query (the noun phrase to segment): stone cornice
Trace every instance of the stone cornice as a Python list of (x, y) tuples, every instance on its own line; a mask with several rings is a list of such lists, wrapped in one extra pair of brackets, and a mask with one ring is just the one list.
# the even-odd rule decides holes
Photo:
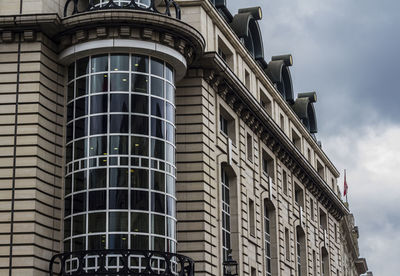
[(258, 136), (276, 155), (279, 160), (284, 163), (305, 186), (323, 205), (337, 220), (348, 214), (348, 210), (341, 200), (319, 175), (316, 171), (275, 122), (262, 107), (255, 97), (250, 93), (244, 85), (220, 57), (215, 52), (210, 52), (205, 54), (201, 60), (194, 66), (205, 70), (204, 78), (246, 123)]
[(358, 240), (356, 234), (355, 232), (354, 234), (354, 218), (352, 214), (348, 214), (350, 215), (345, 216), (342, 221), (342, 228), (344, 236), (345, 237), (343, 237), (347, 244), (347, 246), (351, 251), (352, 256), (355, 261), (358, 257), (359, 255)]

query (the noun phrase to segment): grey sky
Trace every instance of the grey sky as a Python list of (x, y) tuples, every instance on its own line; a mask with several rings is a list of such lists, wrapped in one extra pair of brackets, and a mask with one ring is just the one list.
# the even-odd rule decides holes
[[(400, 95), (398, 88), (400, 55), (397, 53), (400, 46), (399, 32), (400, 28), (400, 1), (346, 0), (257, 0), (249, 1), (227, 0), (228, 6), (234, 15), (239, 7), (262, 6), (264, 17), (260, 24), (263, 35), (266, 61), (273, 55), (292, 53), (294, 58), (294, 65), (291, 69), (295, 92), (317, 91), (318, 95), (317, 111), (319, 132), (318, 137), (322, 142), (324, 149), (341, 172), (346, 168), (349, 187), (350, 210), (356, 215), (356, 222), (360, 228), (360, 245), (361, 255), (366, 257), (370, 269), (376, 276), (385, 275), (396, 275), (400, 269), (398, 258), (400, 257), (400, 192), (398, 171), (400, 167), (399, 145), (400, 137), (399, 109)], [(342, 177), (339, 184), (343, 187)]]

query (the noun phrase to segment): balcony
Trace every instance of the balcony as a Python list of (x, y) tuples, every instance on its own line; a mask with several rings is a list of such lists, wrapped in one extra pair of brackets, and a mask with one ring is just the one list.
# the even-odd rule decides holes
[(173, 0), (67, 0), (64, 9), (64, 17), (86, 12), (101, 10), (112, 9), (125, 9), (136, 10), (155, 13), (165, 15), (171, 17), (173, 16), (178, 19), (181, 19), (181, 11), (179, 5)]
[(186, 256), (172, 253), (142, 250), (127, 250), (120, 249), (116, 250), (95, 250), (71, 252), (54, 255), (50, 262), (49, 271), (50, 276), (57, 275), (61, 276), (104, 275), (117, 275), (121, 276), (126, 275), (140, 275), (187, 276), (194, 276), (194, 261)]

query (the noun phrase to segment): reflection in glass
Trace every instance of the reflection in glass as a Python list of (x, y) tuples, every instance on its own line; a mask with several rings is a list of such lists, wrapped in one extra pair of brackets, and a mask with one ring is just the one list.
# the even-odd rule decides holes
[(102, 213), (90, 213), (88, 219), (89, 219), (88, 224), (88, 231), (89, 233), (104, 232), (106, 231), (106, 213), (104, 212), (100, 212)]
[(175, 182), (174, 178), (170, 175), (167, 174), (166, 177), (166, 190), (168, 194), (175, 195)]
[(165, 213), (165, 196), (164, 194), (156, 193), (151, 193), (151, 211), (161, 213)]
[(129, 131), (129, 115), (110, 115), (110, 133), (128, 133)]
[(87, 141), (86, 139), (83, 139), (75, 141), (74, 146), (74, 160), (77, 160), (83, 158), (87, 156)]
[(131, 154), (134, 155), (148, 156), (148, 138), (135, 136), (132, 136), (131, 145)]
[(113, 73), (111, 74), (110, 87), (110, 91), (129, 91), (129, 74), (127, 73)]
[(164, 116), (164, 101), (161, 99), (156, 98), (152, 97), (151, 100), (151, 115), (152, 115), (163, 118)]
[(86, 215), (78, 215), (73, 217), (73, 235), (77, 235), (84, 234), (86, 231)]
[[(128, 247), (128, 235), (120, 234), (112, 234), (110, 235), (109, 236), (109, 246), (108, 244), (109, 249), (127, 249)], [(127, 230), (123, 230), (121, 231), (125, 231)], [(111, 229), (110, 231), (112, 231)], [(127, 221), (127, 218), (126, 219)]]
[(110, 94), (110, 112), (129, 112), (129, 95), (127, 94)]
[(75, 121), (75, 139), (85, 136), (87, 136), (87, 126), (88, 128), (87, 122), (87, 118), (83, 118)]
[(151, 94), (154, 95), (161, 97), (164, 97), (164, 81), (161, 79), (154, 77), (152, 77), (151, 80)]
[(91, 76), (91, 93), (106, 92), (108, 91), (108, 74), (97, 74)]
[(162, 138), (164, 139), (165, 135), (165, 122), (161, 120), (153, 118), (151, 120), (151, 135), (155, 137)]
[(91, 96), (90, 105), (90, 112), (91, 114), (102, 113), (107, 113), (108, 111), (108, 95), (103, 95), (105, 94), (101, 95)]
[(148, 206), (149, 199), (148, 192), (146, 191), (142, 191), (134, 190), (132, 191), (131, 192), (131, 209), (136, 210), (143, 210), (145, 211), (149, 209), (149, 204)]
[(154, 190), (161, 191), (165, 191), (165, 174), (157, 171), (152, 171), (151, 173), (151, 177), (152, 189)]
[(164, 235), (165, 233), (165, 217), (160, 215), (152, 215), (151, 218), (151, 225), (152, 233), (155, 234)]
[(152, 237), (152, 250), (159, 251), (160, 251), (164, 252), (165, 250), (165, 240), (164, 238), (156, 237)]
[(106, 208), (106, 191), (104, 190), (100, 190), (102, 191), (95, 191), (89, 192), (89, 211), (96, 210), (105, 210)]
[(166, 158), (165, 157), (165, 143), (162, 141), (154, 139), (152, 139), (151, 142), (151, 156), (155, 158), (162, 159)]
[(136, 95), (134, 94), (130, 97), (132, 97), (131, 103), (132, 109), (132, 113), (139, 113), (148, 114), (148, 96)]
[(107, 137), (105, 136), (101, 136), (97, 137), (94, 137), (90, 138), (89, 143), (89, 154), (90, 156), (103, 155), (107, 155)]
[(175, 109), (172, 104), (166, 103), (166, 119), (171, 122), (174, 123), (175, 123)]
[(149, 248), (149, 240), (148, 236), (144, 235), (131, 235), (131, 249), (138, 250), (148, 250)]
[(166, 144), (166, 159), (165, 159), (166, 161), (171, 163), (174, 164), (175, 162), (175, 150), (173, 146), (171, 144), (167, 143)]
[(98, 56), (93, 56), (91, 60), (91, 71), (92, 73), (99, 72), (103, 72), (108, 71), (108, 55), (100, 55)]
[(171, 197), (167, 196), (166, 199), (167, 197), (167, 205), (166, 203), (167, 210), (167, 214), (171, 216), (175, 216), (175, 212), (176, 208), (175, 204), (176, 204), (174, 199)]
[(126, 212), (110, 212), (109, 215), (109, 231), (112, 232), (124, 232), (128, 231), (128, 213)]
[(132, 115), (131, 118), (131, 133), (135, 134), (139, 134), (148, 135), (148, 117), (140, 116), (136, 115)]
[(109, 193), (109, 209), (128, 209), (128, 191), (126, 190), (110, 190)]
[(104, 169), (90, 169), (89, 172), (89, 187), (90, 189), (99, 188), (105, 188), (106, 186), (107, 174), (107, 170), (103, 168)]
[(112, 187), (128, 187), (128, 178), (129, 170), (126, 168), (110, 168), (109, 174), (110, 172), (109, 181), (109, 186)]
[(147, 93), (148, 93), (149, 80), (148, 76), (136, 74), (132, 74), (132, 78), (131, 82), (132, 92)]
[(156, 75), (162, 77), (164, 76), (164, 62), (161, 60), (154, 58), (152, 58), (151, 61), (151, 74)]
[(166, 139), (170, 142), (175, 143), (175, 130), (174, 126), (168, 123), (166, 123)]
[(138, 56), (132, 55), (132, 71), (137, 72), (149, 73), (149, 61), (148, 57), (142, 56)]
[(172, 67), (171, 66), (167, 64), (166, 67), (166, 79), (172, 83), (174, 83), (174, 71)]
[(77, 65), (76, 67), (77, 73), (76, 75), (77, 77), (88, 74), (89, 72), (89, 57), (85, 57), (85, 58), (80, 59), (77, 61)]
[(129, 136), (110, 136), (110, 151), (109, 149), (110, 154), (128, 154), (128, 142)]
[(171, 102), (174, 103), (175, 101), (174, 95), (175, 93), (174, 88), (171, 84), (167, 83), (166, 86), (166, 99)]
[(80, 118), (78, 117), (84, 116), (88, 114), (88, 98), (86, 97), (84, 97), (77, 100), (76, 101), (75, 118)]
[(147, 189), (149, 188), (148, 181), (149, 177), (148, 176), (148, 170), (144, 169), (131, 169), (131, 187), (136, 188), (142, 188)]
[(79, 171), (74, 174), (74, 192), (80, 191), (86, 189), (87, 172), (85, 171)]
[[(106, 236), (104, 235), (90, 235), (92, 236), (88, 236), (88, 250), (101, 250), (106, 248)], [(90, 226), (90, 221), (89, 224)], [(105, 226), (105, 221), (104, 224)]]
[(113, 71), (129, 71), (129, 55), (119, 54), (115, 54), (117, 55), (111, 55), (110, 58), (111, 66), (110, 70)]
[(79, 97), (87, 94), (89, 90), (89, 78), (87, 77), (82, 77), (84, 78), (77, 79), (76, 82), (76, 97)]
[(103, 134), (107, 133), (107, 117), (106, 115), (103, 115), (99, 116), (94, 116), (90, 117), (90, 134), (92, 135), (99, 134)]

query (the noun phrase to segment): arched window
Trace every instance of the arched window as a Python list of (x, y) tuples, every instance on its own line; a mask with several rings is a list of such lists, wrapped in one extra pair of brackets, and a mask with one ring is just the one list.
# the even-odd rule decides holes
[(272, 275), (271, 258), (271, 231), (270, 214), (267, 206), (265, 203), (264, 212), (264, 228), (265, 248), (265, 256), (266, 274), (267, 276), (271, 276)]
[(306, 276), (307, 274), (306, 260), (307, 258), (306, 253), (305, 234), (303, 229), (299, 226), (297, 226), (296, 229), (296, 257), (297, 255), (296, 261), (297, 275), (300, 276)]
[(264, 199), (264, 213), (263, 217), (264, 221), (264, 237), (265, 271), (265, 275), (268, 276), (277, 275), (278, 271), (277, 256), (277, 239), (276, 228), (275, 209), (272, 203), (268, 199)]
[(222, 202), (222, 237), (223, 243), (222, 241), (223, 251), (223, 261), (227, 260), (228, 252), (229, 249), (231, 249), (231, 237), (230, 218), (231, 214), (230, 209), (231, 209), (230, 204), (230, 191), (229, 178), (225, 168), (223, 167), (221, 168)]
[(328, 276), (329, 274), (329, 255), (325, 247), (322, 247), (321, 252), (321, 275), (324, 276)]

